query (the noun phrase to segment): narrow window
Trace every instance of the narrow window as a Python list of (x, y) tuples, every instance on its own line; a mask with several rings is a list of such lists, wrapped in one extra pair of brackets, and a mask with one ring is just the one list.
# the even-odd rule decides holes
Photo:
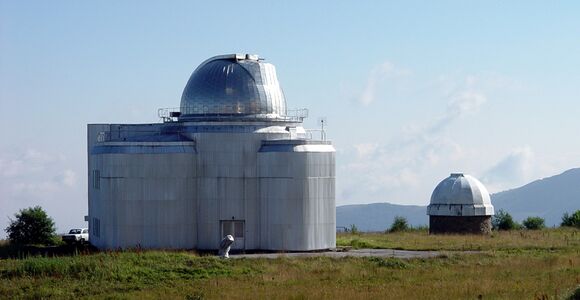
[(97, 218), (93, 218), (92, 231), (94, 236), (99, 237), (100, 237), (100, 220)]
[(98, 170), (93, 170), (93, 188), (96, 189), (100, 189), (100, 171)]

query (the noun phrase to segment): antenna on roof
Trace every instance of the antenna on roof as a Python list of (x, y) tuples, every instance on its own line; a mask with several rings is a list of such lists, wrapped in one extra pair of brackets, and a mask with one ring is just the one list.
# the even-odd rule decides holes
[(321, 138), (324, 142), (326, 140), (325, 129), (324, 131), (324, 126), (327, 125), (327, 118), (325, 117), (319, 117), (317, 120), (318, 123), (321, 127)]

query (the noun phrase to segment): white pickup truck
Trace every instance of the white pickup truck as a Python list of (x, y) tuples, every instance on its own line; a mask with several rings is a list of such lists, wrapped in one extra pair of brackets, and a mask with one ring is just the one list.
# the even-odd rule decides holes
[(71, 229), (68, 234), (64, 234), (61, 239), (68, 244), (78, 243), (83, 244), (89, 241), (89, 233), (87, 228), (74, 228), (76, 229)]

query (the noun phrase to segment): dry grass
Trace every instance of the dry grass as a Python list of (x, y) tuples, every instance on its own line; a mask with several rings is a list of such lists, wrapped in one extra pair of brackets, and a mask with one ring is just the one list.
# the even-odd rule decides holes
[(260, 260), (253, 262), (265, 271), (257, 276), (219, 278), (188, 282), (181, 282), (176, 286), (136, 292), (131, 295), (140, 298), (156, 298), (164, 296), (179, 298), (185, 296), (213, 299), (221, 298), (244, 299), (477, 299), (480, 295), (485, 299), (532, 299), (536, 297), (551, 299), (559, 299), (570, 293), (573, 287), (580, 283), (580, 260), (577, 255), (496, 255), (468, 256), (452, 256), (426, 260), (412, 260), (404, 262), (405, 267), (390, 267), (368, 258), (349, 258), (341, 259), (325, 258), (281, 260), (272, 261)]
[(580, 230), (572, 228), (557, 228), (557, 229), (506, 231), (493, 232), (491, 236), (477, 235), (430, 235), (425, 231), (418, 231), (391, 233), (387, 234), (381, 233), (372, 233), (352, 234), (342, 233), (337, 235), (337, 246), (352, 246), (356, 248), (386, 248), (412, 250), (447, 250), (451, 251), (460, 250), (472, 250), (477, 251), (488, 250), (492, 251), (516, 249), (520, 250), (531, 249), (559, 249), (576, 248), (580, 247)]
[[(463, 254), (450, 251), (440, 257), (432, 259), (336, 258), (327, 257), (263, 259), (240, 259), (222, 260), (211, 257), (200, 257), (194, 253), (153, 251), (139, 252), (116, 252), (53, 258), (36, 257), (24, 259), (0, 260), (0, 298), (64, 298), (209, 299), (225, 298), (238, 299), (477, 299), (480, 295), (484, 299), (565, 299), (580, 283), (580, 259), (579, 230), (550, 230), (544, 232), (502, 233), (490, 238), (467, 236), (440, 236), (434, 239), (423, 233), (363, 234), (355, 236), (362, 243), (388, 243), (399, 248), (450, 249), (485, 249), (481, 254)], [(338, 237), (342, 241), (350, 239), (346, 234)]]

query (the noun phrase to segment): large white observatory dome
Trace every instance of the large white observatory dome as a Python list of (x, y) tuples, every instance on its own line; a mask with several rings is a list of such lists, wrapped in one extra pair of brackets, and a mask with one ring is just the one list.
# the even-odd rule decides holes
[(491, 203), (489, 192), (481, 182), (472, 176), (461, 173), (452, 173), (451, 175), (439, 183), (434, 190), (431, 197), (430, 204), (427, 209), (427, 215), (444, 216), (490, 216), (494, 214), (494, 209)]
[(256, 55), (231, 54), (212, 57), (201, 64), (192, 74), (182, 94), (180, 109), (182, 119), (219, 116), (248, 117), (262, 119), (276, 119), (286, 115), (286, 103), (284, 95), (278, 81), (274, 65), (264, 62)]

